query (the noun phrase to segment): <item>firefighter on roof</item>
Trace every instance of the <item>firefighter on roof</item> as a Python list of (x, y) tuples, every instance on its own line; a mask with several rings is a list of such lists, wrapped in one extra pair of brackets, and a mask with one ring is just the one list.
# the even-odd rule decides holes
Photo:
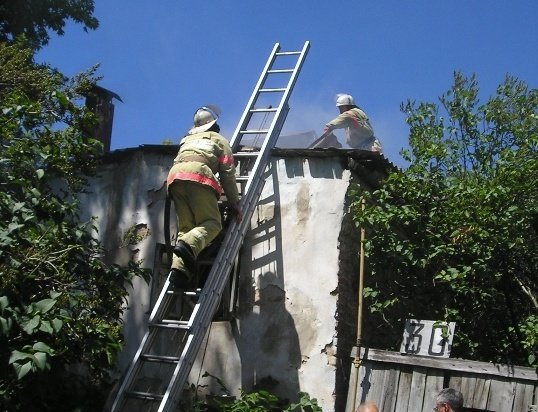
[(346, 128), (347, 144), (352, 148), (364, 150), (369, 150), (377, 152), (383, 152), (379, 141), (374, 135), (373, 129), (366, 114), (359, 108), (355, 104), (353, 97), (348, 94), (338, 94), (336, 97), (336, 104), (341, 114), (326, 124), (322, 137), (328, 137), (332, 135), (332, 130), (337, 129)]
[(170, 281), (175, 288), (186, 289), (194, 273), (198, 254), (216, 237), (222, 228), (221, 216), (218, 205), (219, 196), (224, 192), (228, 201), (237, 214), (237, 220), (241, 219), (238, 190), (236, 185), (234, 160), (230, 146), (227, 140), (219, 134), (220, 128), (217, 123), (219, 112), (216, 106), (205, 106), (198, 109), (194, 116), (194, 125), (180, 143), (180, 149), (167, 178), (168, 190), (175, 207), (178, 231), (170, 277)]

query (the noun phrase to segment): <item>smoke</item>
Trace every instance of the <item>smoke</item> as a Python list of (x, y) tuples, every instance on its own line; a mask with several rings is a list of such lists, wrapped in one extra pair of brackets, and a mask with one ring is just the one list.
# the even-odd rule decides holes
[[(305, 102), (295, 101), (290, 104), (290, 109), (280, 135), (287, 135), (298, 134), (311, 131), (314, 131), (317, 136), (321, 135), (325, 124), (339, 114), (334, 106), (328, 106), (317, 105), (311, 102)], [(230, 138), (235, 130), (236, 125), (231, 119), (227, 119), (220, 124), (223, 135)]]
[(308, 102), (295, 102), (293, 106), (291, 106), (281, 134), (283, 135), (299, 133), (314, 130), (318, 136), (322, 134), (325, 124), (338, 115), (338, 111), (333, 107), (329, 107), (320, 105), (316, 105)]

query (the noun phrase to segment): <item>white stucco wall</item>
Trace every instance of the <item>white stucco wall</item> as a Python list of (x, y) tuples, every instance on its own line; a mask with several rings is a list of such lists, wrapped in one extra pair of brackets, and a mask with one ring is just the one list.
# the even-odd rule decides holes
[[(163, 190), (168, 170), (172, 164), (174, 155), (132, 150), (118, 157), (116, 161), (108, 162), (101, 167), (97, 176), (91, 179), (89, 192), (81, 195), (81, 218), (87, 220), (93, 216), (98, 217), (96, 224), (99, 238), (107, 250), (110, 261), (122, 265), (132, 260), (141, 261), (144, 268), (153, 269), (155, 256), (155, 246), (157, 242), (164, 243), (163, 227), (165, 190)], [(119, 369), (124, 370), (130, 363), (146, 330), (146, 324), (151, 310), (150, 301), (151, 286), (142, 279), (136, 278), (133, 282), (133, 287), (129, 289), (128, 304), (123, 316), (125, 345), (119, 359)], [(126, 232), (135, 225), (146, 225), (150, 235), (135, 245), (125, 244), (123, 239)]]
[[(299, 391), (307, 392), (318, 400), (324, 411), (334, 411), (336, 322), (336, 311), (339, 262), (338, 245), (344, 211), (344, 201), (349, 185), (350, 173), (343, 169), (338, 158), (319, 158), (281, 157), (271, 159), (262, 195), (251, 220), (251, 227), (241, 251), (240, 282), (236, 318), (230, 322), (215, 322), (191, 373), (191, 382), (209, 385), (209, 390), (219, 389), (214, 380), (199, 378), (206, 371), (221, 379), (229, 390), (237, 394), (240, 388), (250, 390), (254, 384), (267, 384), (277, 395), (293, 399)], [(142, 260), (145, 267), (153, 268), (156, 242), (164, 243), (163, 228), (164, 193), (162, 187), (174, 155), (136, 151), (102, 167), (100, 177), (92, 180), (92, 193), (83, 197), (83, 216), (99, 216), (99, 235), (118, 264), (132, 258)], [(124, 333), (126, 345), (119, 362), (120, 371), (128, 366), (146, 329), (145, 323), (149, 317), (151, 288), (140, 280), (134, 283), (125, 315)], [(145, 224), (149, 230), (148, 237), (136, 245), (121, 245), (121, 237), (131, 226)]]
[[(292, 398), (299, 391), (304, 391), (317, 398), (325, 410), (332, 410), (335, 372), (331, 357), (325, 354), (326, 345), (332, 345), (335, 335), (336, 295), (332, 294), (338, 284), (338, 239), (344, 211), (344, 199), (349, 183), (349, 172), (340, 170), (339, 162), (329, 159), (280, 158), (272, 160), (267, 181), (252, 219), (252, 229), (245, 239), (241, 264), (241, 286), (238, 322), (240, 334), (237, 338), (243, 369), (242, 384), (247, 387), (268, 376), (279, 381), (274, 390), (280, 395)], [(253, 302), (247, 296), (253, 293)]]

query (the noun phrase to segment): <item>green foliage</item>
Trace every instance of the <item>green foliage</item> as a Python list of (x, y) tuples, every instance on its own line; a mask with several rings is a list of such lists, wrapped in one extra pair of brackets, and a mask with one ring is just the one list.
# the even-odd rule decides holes
[(314, 398), (311, 399), (308, 393), (300, 392), (299, 395), (299, 401), (291, 405), (285, 410), (291, 412), (297, 411), (316, 412), (322, 412), (322, 408), (317, 404), (317, 400)]
[(219, 408), (220, 411), (227, 412), (237, 412), (248, 411), (257, 412), (274, 411), (278, 410), (278, 397), (264, 390), (252, 392), (248, 393), (241, 390), (241, 397), (231, 404), (223, 403)]
[(66, 20), (70, 19), (83, 25), (84, 31), (98, 28), (98, 20), (93, 16), (94, 8), (94, 0), (30, 0), (18, 1), (2, 0), (0, 4), (0, 42), (12, 40), (18, 36), (25, 35), (34, 50), (47, 44), (50, 38), (48, 31), (52, 31), (59, 35), (63, 35)]
[(93, 222), (80, 222), (77, 216), (78, 205), (77, 194), (85, 188), (87, 175), (91, 175), (100, 158), (101, 145), (89, 135), (94, 119), (87, 109), (77, 104), (82, 97), (79, 93), (95, 81), (88, 73), (70, 81), (48, 67), (33, 64), (30, 51), (18, 43), (0, 46), (0, 68), (8, 86), (0, 92), (0, 361), (0, 406), (2, 410), (46, 411), (97, 410), (101, 409), (109, 372), (121, 347), (120, 320), (126, 294), (125, 284), (144, 272), (133, 263), (127, 268), (106, 264), (102, 259), (104, 252), (95, 237)]
[[(384, 324), (388, 334), (372, 333), (372, 345), (396, 348), (401, 340), (404, 318), (415, 318), (452, 321), (457, 323), (453, 355), (478, 360), (537, 365), (538, 341), (538, 277), (538, 157), (538, 89), (531, 90), (522, 82), (508, 76), (484, 105), (480, 104), (477, 80), (456, 73), (453, 87), (439, 99), (441, 104), (407, 102), (402, 107), (410, 127), (409, 150), (402, 153), (410, 165), (407, 170), (390, 174), (381, 189), (356, 195), (355, 212), (357, 225), (367, 225), (366, 254), (372, 274), (366, 284), (365, 297), (371, 308), (370, 321)], [(363, 212), (359, 206), (364, 197), (367, 205)]]
[(269, 411), (296, 412), (322, 412), (322, 408), (317, 403), (315, 398), (311, 399), (309, 394), (305, 392), (298, 392), (298, 402), (289, 404), (289, 400), (283, 400), (267, 390), (258, 388), (249, 392), (241, 390), (239, 398), (235, 398), (226, 387), (222, 380), (217, 377), (204, 371), (203, 378), (209, 378), (218, 384), (219, 391), (223, 396), (214, 396), (210, 395), (206, 397), (207, 404), (199, 398), (198, 391), (200, 389), (207, 388), (208, 385), (197, 385), (191, 384), (187, 392), (185, 391), (179, 406), (182, 411), (191, 412), (198, 412), (218, 410), (224, 412), (258, 411), (261, 412)]
[(241, 397), (232, 403), (222, 403), (219, 408), (219, 411), (226, 412), (264, 412), (271, 411), (298, 412), (302, 411), (309, 412), (322, 412), (322, 408), (317, 403), (316, 399), (311, 399), (307, 393), (301, 392), (299, 394), (299, 401), (283, 408), (278, 397), (265, 390), (259, 390), (247, 393), (241, 390)]
[(55, 90), (64, 80), (64, 76), (46, 65), (39, 65), (33, 64), (33, 51), (25, 47), (26, 43), (21, 40), (11, 43), (0, 43), (0, 58), (1, 76), (0, 99), (3, 101), (13, 95), (21, 97), (25, 96), (30, 99), (39, 100), (42, 90)]

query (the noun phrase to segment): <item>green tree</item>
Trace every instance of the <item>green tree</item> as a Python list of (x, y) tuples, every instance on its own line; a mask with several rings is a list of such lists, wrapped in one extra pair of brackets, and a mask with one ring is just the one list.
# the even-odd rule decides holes
[(23, 34), (35, 50), (47, 44), (50, 38), (48, 30), (52, 31), (59, 35), (63, 35), (66, 21), (70, 19), (82, 24), (85, 31), (98, 28), (98, 20), (93, 16), (94, 6), (94, 0), (0, 0), (0, 41), (12, 40)]
[[(408, 102), (402, 105), (410, 129), (409, 150), (402, 153), (410, 165), (406, 170), (390, 174), (379, 190), (358, 194), (355, 203), (356, 223), (367, 227), (366, 254), (371, 273), (365, 289), (366, 300), (370, 306), (369, 325), (370, 345), (395, 348), (400, 345), (404, 318), (456, 321), (453, 356), (471, 359), (537, 366), (538, 337), (538, 90), (529, 88), (524, 82), (508, 76), (487, 101), (481, 105), (476, 78), (455, 73), (453, 87), (440, 98), (440, 104)], [(366, 204), (364, 211), (359, 207), (363, 198)]]
[(145, 275), (134, 263), (126, 268), (105, 264), (102, 259), (103, 251), (95, 236), (93, 222), (81, 223), (78, 218), (78, 195), (86, 186), (86, 176), (91, 175), (100, 159), (101, 144), (89, 136), (94, 118), (81, 103), (82, 96), (95, 81), (91, 72), (69, 80), (47, 66), (33, 64), (31, 51), (17, 43), (0, 45), (0, 74), (3, 87), (0, 93), (0, 390), (0, 410), (48, 411), (101, 410), (109, 372), (121, 347), (121, 314), (127, 293), (125, 287), (134, 276)]

